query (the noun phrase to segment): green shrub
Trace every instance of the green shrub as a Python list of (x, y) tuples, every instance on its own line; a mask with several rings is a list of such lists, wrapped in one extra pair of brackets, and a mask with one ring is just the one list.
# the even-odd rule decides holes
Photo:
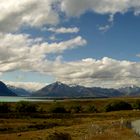
[(52, 105), (49, 110), (50, 113), (67, 113), (66, 109), (64, 109), (66, 108), (57, 104), (53, 105)]
[(55, 132), (55, 133), (49, 135), (46, 140), (71, 140), (71, 138), (70, 134), (66, 133), (59, 133)]
[(38, 110), (38, 105), (34, 103), (26, 102), (25, 101), (21, 101), (21, 102), (16, 103), (16, 110), (17, 112), (26, 113), (36, 113)]
[(131, 104), (128, 103), (123, 101), (114, 101), (116, 102), (112, 102), (106, 105), (104, 109), (106, 112), (114, 111), (127, 110), (131, 110), (132, 108)]
[(133, 104), (133, 109), (140, 109), (140, 100), (136, 100)]
[(0, 103), (0, 113), (7, 113), (11, 112), (11, 106), (7, 103)]
[(98, 112), (95, 106), (94, 105), (90, 105), (85, 108), (85, 112), (90, 113), (94, 113)]
[(82, 105), (72, 105), (69, 110), (69, 112), (74, 113), (79, 113), (83, 111), (82, 107), (80, 106)]

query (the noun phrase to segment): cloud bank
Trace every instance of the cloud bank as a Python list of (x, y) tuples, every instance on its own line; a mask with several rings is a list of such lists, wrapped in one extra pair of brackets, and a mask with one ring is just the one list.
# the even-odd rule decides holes
[(140, 70), (139, 72), (140, 67), (140, 63), (136, 62), (125, 61), (121, 61), (106, 57), (105, 57), (100, 60), (89, 58), (77, 61), (71, 62), (60, 62), (54, 61), (56, 62), (50, 62), (50, 69), (46, 68), (47, 64), (48, 65), (46, 61), (46, 67), (45, 65), (41, 68), (42, 70), (42, 72), (46, 73), (51, 72), (51, 74), (55, 75), (58, 81), (61, 81), (68, 84), (77, 84), (87, 86), (97, 86), (108, 87), (112, 87), (116, 88), (122, 86), (135, 85), (139, 85), (140, 83)]
[(45, 83), (33, 82), (16, 82), (8, 81), (4, 81), (7, 85), (14, 86), (19, 88), (23, 87), (22, 88), (30, 91), (32, 91), (30, 92), (38, 90), (42, 88), (47, 85), (49, 84)]
[(140, 11), (140, 1), (138, 0), (85, 0), (62, 0), (61, 3), (61, 10), (65, 12), (67, 15), (68, 16), (79, 16), (87, 11), (92, 11), (99, 14), (110, 14), (112, 15), (118, 13), (122, 13), (122, 14), (131, 10), (132, 11), (133, 11), (135, 15), (138, 15)]
[(84, 39), (80, 36), (75, 37), (75, 38), (57, 43), (52, 43), (44, 42), (43, 39), (39, 38), (34, 38), (36, 39), (30, 38), (30, 36), (26, 34), (0, 34), (0, 43), (1, 41), (0, 48), (0, 72), (2, 73), (8, 71), (12, 71), (17, 69), (22, 70), (35, 70), (34, 66), (36, 66), (36, 64), (40, 63), (42, 64), (47, 56), (47, 54), (53, 54), (51, 53), (59, 54), (63, 53), (66, 50), (72, 49), (79, 46), (83, 46), (86, 44), (86, 40)]

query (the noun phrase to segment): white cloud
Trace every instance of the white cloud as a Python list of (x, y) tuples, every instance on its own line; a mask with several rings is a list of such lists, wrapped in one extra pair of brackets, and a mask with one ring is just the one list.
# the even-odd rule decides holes
[[(22, 26), (27, 26), (35, 27), (40, 29), (47, 25), (55, 25), (61, 21), (60, 16), (62, 11), (67, 17), (74, 17), (79, 16), (83, 14), (88, 11), (91, 11), (102, 15), (107, 14), (109, 15), (109, 23), (113, 23), (115, 13), (125, 13), (129, 11), (129, 10), (133, 11), (135, 15), (139, 15), (140, 11), (140, 0), (24, 0), (20, 1), (16, 0), (0, 0), (0, 6), (1, 11), (0, 15), (0, 74), (7, 71), (22, 70), (33, 71), (37, 71), (41, 73), (48, 74), (52, 74), (59, 81), (79, 84), (89, 86), (117, 86), (130, 84), (134, 84), (139, 85), (140, 83), (139, 76), (140, 78), (140, 63), (136, 62), (124, 61), (120, 61), (109, 58), (106, 57), (100, 60), (97, 60), (90, 58), (78, 61), (70, 62), (63, 62), (61, 59), (57, 58), (56, 61), (51, 61), (46, 58), (48, 54), (52, 54), (53, 53), (59, 55), (66, 50), (71, 49), (82, 46), (86, 44), (86, 40), (79, 36), (69, 40), (65, 41), (50, 43), (46, 42), (41, 38), (34, 38), (30, 35), (24, 34), (13, 34), (9, 32), (19, 31)], [(73, 28), (50, 28), (49, 31), (56, 33), (76, 33), (80, 30), (77, 27)], [(109, 24), (99, 28), (100, 30), (105, 31), (110, 28)]]
[(112, 29), (112, 27), (114, 23), (114, 14), (110, 14), (108, 20), (108, 24), (100, 26), (98, 26), (98, 30), (104, 33), (107, 32), (111, 27)]
[(6, 32), (18, 30), (20, 27), (21, 26), (26, 25), (36, 27), (40, 27), (46, 24), (56, 25), (59, 21), (59, 16), (58, 14), (52, 6), (56, 0), (24, 0), (20, 1), (16, 0), (12, 0), (4, 1), (6, 0), (1, 0), (0, 3), (0, 10), (1, 8), (0, 17), (0, 31), (2, 32)]
[(109, 21), (111, 23), (113, 23), (114, 19), (114, 15), (112, 14), (110, 15), (109, 16), (108, 22)]
[(138, 57), (140, 57), (140, 54), (135, 55)]
[(100, 60), (96, 60), (91, 58), (85, 59), (79, 61), (69, 62), (65, 62), (61, 61), (57, 62), (58, 61), (52, 62), (47, 62), (42, 66), (40, 65), (41, 72), (45, 74), (46, 73), (50, 73), (54, 76), (56, 77), (57, 81), (59, 81), (70, 84), (78, 84), (86, 86), (94, 86), (111, 87), (115, 87), (134, 85), (139, 85), (140, 83), (140, 63), (133, 62), (127, 61), (121, 61), (105, 57), (104, 58)]
[(82, 46), (86, 44), (86, 40), (85, 40), (80, 36), (79, 36), (67, 41), (63, 41), (58, 43), (49, 43), (42, 40), (44, 39), (39, 38), (32, 39), (29, 35), (25, 34), (2, 34), (1, 32), (0, 37), (0, 43), (1, 41), (0, 48), (0, 70), (1, 74), (3, 72), (10, 71), (18, 69), (23, 70), (35, 70), (36, 64), (39, 63), (43, 62), (47, 54), (49, 54), (53, 53), (58, 54), (62, 53), (66, 50), (68, 49), (72, 49), (77, 47)]
[(35, 91), (40, 89), (47, 85), (48, 85), (48, 83), (44, 83), (34, 82), (17, 82), (9, 81), (5, 81), (4, 80), (5, 84), (16, 87), (21, 88), (23, 88), (30, 91)]
[(134, 11), (135, 15), (140, 9), (140, 1), (138, 0), (62, 0), (61, 7), (62, 11), (63, 11), (69, 16), (79, 16), (87, 11), (92, 11), (99, 14), (111, 14), (113, 15), (117, 13), (124, 13), (130, 10)]
[[(46, 25), (54, 25), (58, 24), (61, 20), (60, 19), (62, 13), (67, 15), (67, 17), (72, 17), (79, 16), (83, 14), (88, 11), (91, 11), (100, 14), (107, 14), (111, 15), (109, 20), (113, 20), (113, 16), (117, 13), (125, 13), (129, 11), (133, 11), (135, 15), (139, 15), (140, 11), (140, 1), (138, 0), (24, 0), (20, 1), (16, 0), (12, 0), (4, 1), (6, 0), (1, 0), (0, 3), (0, 10), (1, 8), (0, 17), (0, 31), (3, 32), (7, 32), (16, 31), (20, 29), (20, 27), (25, 26), (29, 26), (38, 28), (42, 27)], [(61, 28), (60, 29), (56, 29), (58, 33), (73, 32), (71, 29)], [(74, 32), (78, 32), (78, 28), (77, 30), (75, 27)]]
[(71, 28), (60, 27), (62, 28), (52, 28), (54, 27), (50, 28), (49, 27), (48, 31), (53, 32), (59, 34), (72, 33), (78, 33), (79, 32), (79, 28), (75, 27)]
[[(62, 61), (61, 57), (60, 57), (55, 60), (57, 61), (52, 61), (46, 60), (41, 63), (36, 64), (35, 70), (39, 72), (47, 75), (49, 74), (53, 75), (56, 79), (58, 81), (65, 82), (63, 83), (70, 84), (77, 84), (90, 87), (91, 86), (97, 86), (110, 88), (117, 88), (123, 86), (137, 85), (138, 87), (140, 84), (140, 63), (136, 62), (125, 61), (121, 61), (105, 57), (100, 60), (89, 58), (77, 61), (69, 62)], [(20, 86), (25, 87), (28, 89), (30, 88), (33, 89), (36, 87), (40, 88), (44, 86), (44, 84), (34, 83), (25, 83), (19, 82), (11, 84), (13, 82), (8, 82), (6, 83), (20, 87)]]
[(105, 26), (100, 26), (98, 29), (103, 32), (106, 32), (111, 28), (110, 25), (103, 25)]
[(62, 61), (62, 56), (57, 57), (55, 61), (51, 61), (46, 58), (47, 55), (53, 53), (59, 55), (66, 50), (75, 48), (78, 46), (82, 46), (86, 44), (86, 40), (79, 36), (70, 40), (57, 43), (53, 43), (49, 44), (48, 42), (44, 42), (42, 38), (38, 38), (32, 39), (29, 35), (23, 34), (0, 34), (0, 43), (1, 41), (0, 48), (0, 73), (3, 73), (7, 71), (12, 71), (17, 70), (36, 71), (40, 73), (53, 75), (56, 79), (58, 81), (64, 82), (70, 84), (78, 84), (86, 86), (95, 86), (114, 87), (118, 87), (124, 85), (130, 85), (134, 84), (139, 85), (140, 83), (140, 63), (136, 62), (125, 61), (121, 61), (113, 59), (106, 57), (100, 60), (89, 58), (77, 61), (68, 62)]
[(55, 35), (52, 35), (48, 38), (52, 41), (56, 41), (57, 39)]

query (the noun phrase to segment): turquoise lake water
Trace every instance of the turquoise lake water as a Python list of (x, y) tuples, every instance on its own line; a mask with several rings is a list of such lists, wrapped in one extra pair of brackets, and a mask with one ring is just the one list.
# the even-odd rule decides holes
[(37, 102), (50, 101), (54, 101), (49, 99), (44, 98), (40, 98), (32, 97), (33, 98), (27, 97), (13, 97), (9, 96), (11, 97), (7, 96), (0, 96), (0, 102), (15, 102), (24, 101)]

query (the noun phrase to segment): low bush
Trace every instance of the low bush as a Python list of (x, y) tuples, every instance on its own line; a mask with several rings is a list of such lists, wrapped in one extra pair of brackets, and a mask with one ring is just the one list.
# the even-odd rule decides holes
[(36, 113), (38, 110), (38, 105), (34, 103), (27, 102), (23, 101), (16, 103), (16, 112), (27, 113)]
[(79, 113), (83, 112), (83, 109), (81, 105), (73, 105), (69, 108), (69, 112), (74, 113)]
[(85, 108), (84, 112), (89, 113), (94, 113), (98, 112), (95, 106), (93, 105), (89, 105), (86, 107)]
[(71, 138), (70, 134), (66, 133), (59, 133), (55, 132), (55, 133), (49, 135), (46, 139), (47, 140), (71, 140)]
[(67, 113), (66, 109), (64, 109), (66, 108), (57, 104), (53, 105), (52, 105), (49, 110), (50, 113)]
[(132, 108), (131, 104), (128, 103), (123, 101), (116, 101), (114, 102), (108, 103), (104, 108), (105, 112), (115, 111), (126, 110), (131, 110)]
[(11, 106), (7, 103), (0, 103), (0, 113), (7, 113), (11, 112)]
[(136, 100), (133, 104), (133, 109), (140, 109), (140, 100)]

